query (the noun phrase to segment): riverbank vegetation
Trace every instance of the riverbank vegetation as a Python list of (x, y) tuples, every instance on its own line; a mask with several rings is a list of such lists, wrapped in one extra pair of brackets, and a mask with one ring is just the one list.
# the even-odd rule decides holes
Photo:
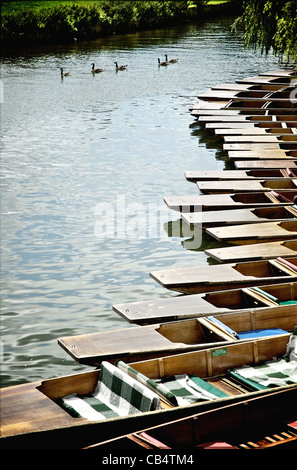
[(200, 17), (205, 5), (212, 4), (215, 9), (221, 5), (233, 3), (235, 0), (223, 0), (212, 2), (206, 0), (178, 1), (133, 1), (129, 0), (119, 1), (92, 0), (54, 1), (43, 0), (35, 1), (14, 1), (2, 1), (1, 43), (5, 46), (12, 46), (32, 44), (41, 44), (60, 43), (76, 40), (87, 40), (114, 34), (119, 34), (180, 24)]
[(255, 49), (260, 49), (263, 53), (268, 54), (271, 50), (276, 55), (287, 60), (292, 60), (297, 62), (297, 0), (247, 0), (243, 2), (244, 10), (242, 15), (236, 21), (234, 25), (234, 29), (243, 28), (244, 34), (244, 40), (246, 45)]

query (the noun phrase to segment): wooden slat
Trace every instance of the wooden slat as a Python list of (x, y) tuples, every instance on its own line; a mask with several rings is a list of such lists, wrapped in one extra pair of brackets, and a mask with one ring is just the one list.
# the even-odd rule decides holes
[(229, 262), (266, 259), (279, 256), (288, 258), (297, 256), (297, 241), (295, 240), (288, 241), (263, 243), (259, 243), (252, 245), (210, 249), (205, 250), (206, 254), (220, 262)]

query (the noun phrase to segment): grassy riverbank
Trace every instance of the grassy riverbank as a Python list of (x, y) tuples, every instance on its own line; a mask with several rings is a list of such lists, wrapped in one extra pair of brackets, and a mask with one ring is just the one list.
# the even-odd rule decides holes
[(1, 5), (2, 20), (1, 25), (1, 42), (4, 47), (12, 47), (33, 44), (40, 44), (63, 43), (73, 41), (74, 39), (81, 40), (93, 39), (113, 34), (119, 34), (180, 24), (199, 18), (211, 11), (220, 11), (223, 6), (232, 4), (232, 10), (234, 0), (225, 0), (208, 2), (207, 7), (189, 8), (191, 2), (181, 1), (131, 1), (79, 0), (51, 1), (45, 0), (33, 1), (4, 1)]

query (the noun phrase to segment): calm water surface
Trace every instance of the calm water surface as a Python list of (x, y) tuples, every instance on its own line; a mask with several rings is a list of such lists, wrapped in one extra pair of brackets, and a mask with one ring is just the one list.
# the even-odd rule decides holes
[[(193, 194), (199, 190), (184, 178), (184, 171), (198, 169), (222, 169), (227, 166), (220, 142), (199, 127), (189, 112), (190, 105), (197, 101), (196, 96), (211, 86), (280, 67), (275, 57), (267, 57), (244, 49), (240, 38), (230, 34), (231, 17), (197, 25), (154, 31), (59, 47), (29, 48), (17, 54), (2, 58), (2, 78), (4, 86), (4, 100), (2, 104), (1, 173), (2, 311), (1, 336), (3, 349), (1, 386), (70, 374), (87, 368), (74, 362), (57, 344), (58, 337), (131, 326), (112, 311), (112, 304), (176, 295), (155, 283), (149, 276), (150, 270), (206, 264), (210, 263), (203, 250), (213, 241), (203, 237), (200, 249), (193, 251), (188, 249), (187, 236), (168, 236), (168, 226), (180, 219), (177, 213), (170, 212), (163, 202), (163, 196)], [(164, 53), (179, 58), (179, 63), (158, 68), (157, 59), (164, 60)], [(95, 77), (91, 74), (91, 62), (106, 70)], [(128, 65), (127, 70), (116, 73), (114, 60)], [(61, 81), (59, 67), (72, 73)]]

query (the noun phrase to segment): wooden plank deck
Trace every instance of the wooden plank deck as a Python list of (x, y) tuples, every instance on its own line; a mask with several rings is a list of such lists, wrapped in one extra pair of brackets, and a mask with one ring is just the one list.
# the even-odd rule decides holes
[(279, 179), (240, 180), (202, 181), (197, 181), (197, 186), (202, 193), (230, 193), (241, 192), (239, 193), (248, 192), (263, 192), (263, 190), (270, 191), (270, 190), (279, 192), (285, 190), (297, 190), (297, 178), (291, 178), (287, 179), (285, 178)]
[(284, 165), (287, 165), (288, 161), (296, 159), (297, 155), (297, 150), (288, 150), (288, 151), (280, 149), (259, 149), (236, 150), (232, 150), (228, 151), (228, 156), (230, 160), (246, 160), (250, 159), (267, 160), (280, 160), (280, 159), (284, 160)]
[(257, 169), (279, 169), (288, 168), (293, 170), (293, 171), (297, 169), (297, 160), (292, 159), (288, 161), (284, 159), (266, 160), (261, 160), (252, 160), (248, 161), (244, 160), (238, 160), (234, 161), (234, 165), (236, 169), (240, 170)]
[(297, 221), (283, 221), (279, 222), (272, 221), (268, 222), (249, 224), (248, 225), (244, 224), (220, 227), (214, 227), (206, 228), (207, 233), (216, 239), (222, 242), (238, 245), (248, 245), (276, 241), (293, 240), (297, 240)]
[(205, 250), (205, 253), (212, 258), (222, 263), (228, 262), (260, 260), (270, 259), (276, 257), (284, 257), (288, 258), (297, 256), (297, 240), (291, 240), (289, 241), (262, 243), (260, 243), (249, 245), (225, 247)]
[[(219, 209), (222, 210), (227, 210), (243, 208), (272, 207), (285, 206), (291, 203), (286, 202), (278, 202), (271, 198), (269, 191), (267, 192), (254, 192), (223, 194), (215, 194), (205, 195), (201, 194), (189, 196), (174, 196), (164, 197), (165, 204), (172, 210), (184, 213), (188, 213), (203, 210), (208, 210), (215, 211)], [(281, 191), (281, 195), (285, 196), (288, 199), (292, 200), (292, 205), (294, 204), (293, 200), (297, 195), (297, 191)]]
[(249, 224), (262, 223), (274, 221), (296, 220), (297, 214), (297, 210), (291, 206), (277, 206), (273, 207), (267, 207), (244, 209), (223, 210), (207, 211), (198, 211), (190, 213), (182, 213), (182, 219), (191, 226), (195, 226), (204, 228), (206, 227), (227, 226), (242, 224)]
[(232, 170), (202, 171), (185, 171), (185, 177), (189, 182), (206, 181), (238, 180), (252, 180), (258, 179), (262, 180), (266, 178), (269, 179), (280, 179), (285, 178), (290, 179), (293, 177), (297, 177), (297, 173), (294, 173), (294, 170), (290, 170), (288, 167), (284, 169), (284, 162), (281, 169), (265, 169), (267, 168), (256, 169), (240, 170), (236, 169)]

